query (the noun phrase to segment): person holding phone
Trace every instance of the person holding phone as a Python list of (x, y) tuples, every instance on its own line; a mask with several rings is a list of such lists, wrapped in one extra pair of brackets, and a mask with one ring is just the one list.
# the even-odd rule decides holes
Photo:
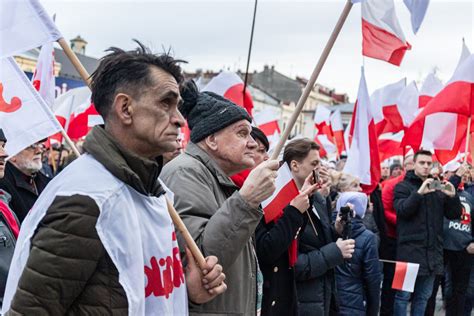
[(419, 270), (415, 284), (414, 292), (397, 291), (394, 304), (394, 315), (407, 315), (407, 309), (409, 301), (412, 295), (411, 315), (424, 315), (428, 299), (431, 295), (435, 276), (444, 274), (443, 257), (443, 218), (453, 219), (460, 218), (462, 211), (462, 206), (459, 198), (452, 184), (448, 182), (442, 185), (435, 185), (435, 179), (429, 177), (433, 161), (431, 152), (422, 149), (414, 155), (414, 170), (407, 172), (403, 181), (396, 185), (394, 193), (394, 208), (397, 214), (397, 253), (396, 260), (420, 264)]

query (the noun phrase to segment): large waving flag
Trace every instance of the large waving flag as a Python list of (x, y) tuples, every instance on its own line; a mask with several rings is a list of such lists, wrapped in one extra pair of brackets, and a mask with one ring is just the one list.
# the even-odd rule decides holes
[[(57, 119), (65, 129), (69, 137), (74, 140), (77, 140), (87, 135), (94, 125), (103, 124), (103, 120), (91, 102), (91, 90), (87, 87), (81, 87), (70, 90), (56, 99), (54, 104), (53, 111)], [(54, 140), (61, 141), (63, 136), (60, 133), (52, 137)]]
[(419, 108), (423, 108), (429, 101), (443, 89), (443, 83), (436, 77), (434, 73), (430, 73), (426, 77), (420, 90), (419, 103)]
[(0, 59), (0, 125), (3, 129), (8, 140), (6, 144), (6, 149), (9, 155), (14, 155), (28, 146), (60, 131), (61, 127), (51, 111), (44, 101), (39, 95), (21, 69), (17, 65), (12, 57)]
[(401, 131), (397, 133), (388, 133), (380, 135), (378, 139), (378, 145), (380, 161), (384, 161), (395, 156), (400, 156), (405, 154), (402, 146), (401, 148), (401, 144), (403, 137), (404, 133), (405, 132)]
[(44, 43), (56, 41), (63, 37), (56, 27), (54, 23), (41, 5), (38, 0), (0, 0), (0, 58), (14, 55), (43, 45)]
[(402, 130), (408, 127), (412, 123), (416, 116), (418, 111), (419, 101), (419, 92), (415, 81), (413, 81), (409, 84), (402, 90), (398, 99), (397, 106), (400, 116), (402, 120)]
[(255, 114), (254, 119), (257, 126), (267, 137), (269, 141), (270, 149), (272, 149), (277, 143), (279, 141), (281, 132), (278, 124), (279, 116), (277, 112), (273, 108), (267, 107), (261, 111)]
[(406, 40), (403, 32), (398, 21), (393, 0), (366, 0), (361, 3), (362, 15), (363, 55), (369, 57), (386, 61), (397, 66), (400, 65), (407, 50), (411, 49), (410, 45)]
[(416, 35), (424, 19), (427, 10), (429, 5), (429, 0), (404, 0), (404, 3), (410, 12), (411, 18), (411, 22), (413, 31)]
[(328, 136), (328, 138), (332, 138), (331, 122), (330, 118), (331, 114), (331, 112), (326, 106), (322, 105), (318, 105), (315, 112), (314, 119), (315, 126), (317, 130), (317, 134), (319, 135), (323, 134)]
[(243, 91), (244, 87), (244, 83), (240, 77), (236, 73), (228, 71), (222, 71), (221, 73), (209, 81), (209, 83), (200, 91), (204, 92), (206, 91), (213, 92), (224, 97), (238, 105), (244, 107), (252, 117), (253, 103), (252, 96), (247, 88), (245, 92), (245, 97)]
[(339, 155), (345, 150), (344, 135), (344, 131), (343, 127), (341, 114), (340, 110), (337, 110), (332, 113), (330, 118), (331, 122), (331, 127), (333, 134), (333, 138), (337, 147), (337, 148)]
[(423, 109), (411, 125), (406, 134), (403, 143), (412, 146), (415, 150), (421, 147), (428, 149), (434, 149), (437, 158), (443, 165), (456, 157), (458, 153), (463, 140), (466, 135), (468, 118), (473, 115), (474, 109), (474, 55), (470, 55), (467, 59), (460, 64), (444, 89), (435, 96)]
[(348, 153), (348, 158), (343, 172), (357, 176), (360, 180), (364, 192), (371, 193), (376, 187), (381, 175), (380, 163), (377, 138), (374, 121), (371, 112), (371, 107), (363, 67), (362, 69), (357, 101), (355, 106), (353, 124), (353, 135), (351, 144)]
[(406, 80), (405, 78), (393, 83), (385, 86), (374, 91), (370, 98), (371, 106), (371, 110), (376, 126), (377, 135), (390, 132), (395, 133), (403, 129), (403, 121), (397, 106), (401, 92), (402, 92), (406, 85)]
[(48, 106), (52, 107), (55, 99), (55, 87), (54, 64), (54, 48), (52, 42), (48, 42), (43, 45), (40, 52), (37, 63), (35, 71), (32, 78), (32, 83), (35, 88), (39, 93), (45, 102)]

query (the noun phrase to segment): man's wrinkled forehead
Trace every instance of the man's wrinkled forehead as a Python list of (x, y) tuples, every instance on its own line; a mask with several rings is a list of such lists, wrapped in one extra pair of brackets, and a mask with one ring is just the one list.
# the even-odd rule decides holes
[(248, 129), (250, 133), (251, 129), (251, 123), (246, 120), (241, 120), (231, 125), (231, 129), (234, 131), (236, 131), (242, 129)]

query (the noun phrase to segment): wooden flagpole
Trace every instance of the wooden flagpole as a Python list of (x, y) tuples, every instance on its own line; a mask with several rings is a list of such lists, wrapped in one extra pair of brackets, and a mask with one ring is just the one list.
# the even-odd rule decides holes
[(281, 137), (274, 150), (271, 156), (271, 159), (277, 159), (298, 117), (301, 112), (306, 101), (321, 71), (338, 36), (342, 28), (353, 5), (351, 0), (347, 0), (344, 8), (334, 29), (332, 33), (308, 82), (305, 87), (303, 92), (300, 98), (287, 126), (283, 132)]
[[(470, 141), (470, 137), (471, 119), (472, 116), (469, 116), (468, 120), (467, 131), (465, 147), (465, 151), (464, 162), (466, 162), (467, 161), (469, 145)], [(473, 158), (474, 158), (474, 157), (470, 157)]]
[[(193, 255), (200, 268), (203, 269), (206, 267), (206, 261), (202, 253), (189, 232), (170, 201), (166, 197), (167, 207), (168, 211), (176, 228), (182, 235), (186, 243)], [(90, 89), (90, 76), (76, 55), (67, 44), (63, 38), (57, 41), (63, 49), (66, 55), (79, 73), (81, 77)], [(74, 144), (64, 131), (63, 135), (70, 146), (77, 151), (77, 155), (80, 155), (76, 148)]]

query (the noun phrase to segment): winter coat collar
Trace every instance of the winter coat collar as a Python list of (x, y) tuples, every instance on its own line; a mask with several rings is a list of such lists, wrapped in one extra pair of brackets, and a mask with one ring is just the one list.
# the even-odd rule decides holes
[(230, 177), (226, 175), (211, 156), (196, 144), (192, 142), (189, 142), (186, 148), (186, 153), (191, 156), (200, 161), (209, 169), (211, 173), (215, 175), (219, 183), (224, 186), (228, 186), (238, 188), (230, 178)]
[(422, 186), (420, 185), (424, 182), (423, 181), (419, 176), (417, 176), (413, 170), (411, 170), (407, 172), (405, 176), (405, 180), (406, 180), (416, 185)]
[(110, 172), (116, 177), (142, 194), (149, 195), (159, 196), (165, 193), (158, 179), (160, 173), (163, 165), (162, 160), (162, 156), (158, 157), (155, 161), (141, 157), (124, 148), (101, 126), (95, 126), (87, 137), (83, 147), (86, 152), (90, 154), (106, 168)]

